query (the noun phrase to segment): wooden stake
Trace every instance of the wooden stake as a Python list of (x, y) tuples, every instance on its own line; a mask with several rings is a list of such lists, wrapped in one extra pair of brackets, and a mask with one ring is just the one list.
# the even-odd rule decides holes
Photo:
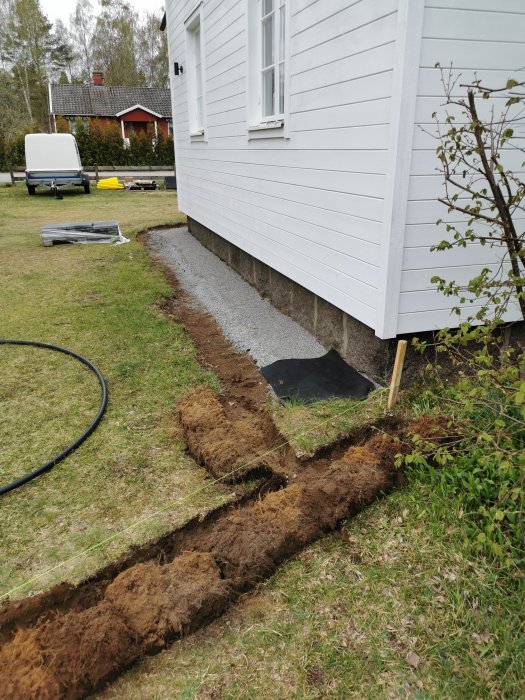
[(407, 344), (407, 340), (399, 340), (397, 347), (396, 356), (392, 376), (387, 406), (387, 412), (390, 411), (397, 401), (402, 371), (403, 367)]

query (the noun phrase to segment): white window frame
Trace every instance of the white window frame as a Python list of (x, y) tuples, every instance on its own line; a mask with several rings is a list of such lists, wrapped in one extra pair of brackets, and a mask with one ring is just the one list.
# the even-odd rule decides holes
[[(269, 70), (273, 70), (275, 83), (274, 100), (274, 113), (267, 116), (263, 114), (263, 75), (268, 69), (263, 68), (263, 24), (268, 15), (263, 16), (263, 0), (246, 0), (248, 24), (247, 30), (248, 42), (247, 50), (248, 60), (248, 111), (247, 116), (250, 138), (267, 138), (273, 136), (288, 136), (287, 126), (289, 119), (289, 80), (290, 70), (289, 61), (290, 6), (291, 0), (274, 0), (273, 16), (274, 20), (273, 42), (274, 50), (274, 62)], [(284, 67), (284, 108), (281, 112), (278, 107), (279, 97), (279, 72)], [(285, 26), (284, 39), (284, 55), (280, 56), (280, 25), (281, 7), (284, 7)], [(257, 134), (262, 131), (266, 133)]]
[(185, 20), (186, 52), (187, 94), (188, 105), (189, 133), (191, 141), (205, 141), (207, 134), (206, 124), (207, 120), (205, 91), (204, 33), (203, 28), (202, 3), (200, 3)]

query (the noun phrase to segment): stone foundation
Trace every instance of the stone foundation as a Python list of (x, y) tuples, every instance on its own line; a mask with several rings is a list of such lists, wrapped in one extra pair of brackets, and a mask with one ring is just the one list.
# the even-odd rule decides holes
[(290, 317), (315, 336), (326, 349), (335, 348), (350, 365), (378, 383), (384, 384), (389, 376), (395, 353), (396, 340), (382, 340), (377, 337), (372, 329), (290, 279), (255, 258), (196, 221), (188, 218), (188, 229), (199, 242), (225, 262), (275, 307)]

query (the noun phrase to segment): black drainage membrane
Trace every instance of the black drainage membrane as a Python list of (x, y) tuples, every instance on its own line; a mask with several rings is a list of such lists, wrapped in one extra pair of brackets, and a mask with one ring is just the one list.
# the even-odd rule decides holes
[(277, 361), (261, 369), (263, 375), (271, 386), (280, 400), (297, 398), (307, 403), (326, 399), (341, 398), (364, 399), (374, 388), (374, 384), (346, 363), (335, 350), (330, 350), (327, 354), (321, 357), (308, 359), (287, 359)]

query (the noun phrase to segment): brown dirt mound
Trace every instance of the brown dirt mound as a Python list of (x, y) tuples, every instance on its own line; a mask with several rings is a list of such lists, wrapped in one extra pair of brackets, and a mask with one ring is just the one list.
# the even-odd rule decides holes
[(419, 416), (409, 422), (406, 428), (406, 432), (409, 437), (416, 435), (425, 440), (428, 440), (437, 444), (443, 444), (452, 439), (457, 438), (457, 431), (449, 424), (450, 422), (447, 418), (430, 416)]
[(282, 441), (269, 416), (263, 411), (267, 388), (250, 358), (233, 352), (214, 320), (191, 306), (174, 278), (169, 275), (178, 299), (166, 303), (166, 314), (176, 314), (194, 338), (202, 363), (217, 373), (226, 386), (222, 403), (209, 389), (196, 390), (181, 400), (178, 411), (190, 452), (217, 477), (255, 459), (248, 472), (258, 468), (281, 473), (268, 483), (291, 483), (280, 491), (267, 493), (256, 500), (255, 494), (237, 507), (225, 507), (146, 547), (77, 587), (61, 585), (43, 595), (5, 607), (0, 613), (0, 634), (6, 641), (0, 650), (0, 668), (10, 670), (3, 678), (2, 699), (75, 698), (94, 691), (145, 654), (155, 652), (217, 617), (231, 601), (272, 573), (286, 559), (397, 484), (401, 476), (393, 467), (394, 457), (407, 437), (402, 431), (397, 439), (380, 433), (358, 446), (326, 448), (321, 455), (301, 463), (287, 450), (269, 459), (257, 456)]
[(105, 596), (140, 641), (150, 651), (164, 646), (167, 639), (186, 633), (204, 620), (215, 617), (222, 611), (230, 596), (230, 587), (227, 581), (223, 580), (219, 568), (210, 554), (199, 552), (186, 552), (176, 558), (169, 565), (161, 566), (153, 562), (137, 565), (119, 575), (107, 589)]
[(342, 519), (359, 510), (395, 485), (398, 476), (392, 466), (386, 467), (386, 440), (346, 450), (342, 458), (320, 471), (316, 463), (299, 475), (295, 483), (225, 515), (195, 533), (192, 551), (182, 553), (166, 564), (160, 565), (155, 561), (137, 564), (122, 572), (107, 586), (103, 599), (83, 611), (59, 613), (18, 632), (0, 651), (0, 667), (13, 669), (2, 697), (8, 698), (79, 697), (99, 687), (142, 655), (160, 650), (174, 639), (190, 632), (221, 614), (230, 601), (275, 571), (279, 564), (325, 532), (333, 530)]
[(13, 669), (2, 696), (8, 698), (73, 698), (86, 693), (128, 666), (141, 655), (160, 649), (171, 639), (199, 626), (204, 621), (220, 614), (230, 598), (229, 584), (224, 581), (212, 556), (204, 553), (185, 553), (166, 566), (160, 566), (153, 562), (137, 565), (118, 576), (106, 591), (105, 600), (82, 612), (56, 616), (31, 630), (22, 630), (0, 652), (0, 666)]
[(0, 649), (0, 666), (11, 671), (4, 675), (2, 697), (19, 700), (23, 698), (74, 698), (85, 694), (99, 682), (100, 678), (108, 678), (127, 666), (138, 657), (139, 648), (130, 630), (108, 603), (103, 603), (80, 613), (70, 613), (64, 616), (59, 616), (33, 629), (19, 631), (12, 642)]
[(200, 388), (186, 394), (178, 403), (178, 415), (183, 431), (186, 444), (191, 455), (210, 472), (212, 476), (219, 478), (226, 476), (225, 481), (231, 484), (244, 479), (250, 474), (274, 471), (279, 467), (280, 457), (277, 452), (267, 453), (278, 437), (274, 425), (268, 426), (268, 417), (251, 413), (245, 410), (236, 419), (229, 419), (222, 405), (209, 388)]

